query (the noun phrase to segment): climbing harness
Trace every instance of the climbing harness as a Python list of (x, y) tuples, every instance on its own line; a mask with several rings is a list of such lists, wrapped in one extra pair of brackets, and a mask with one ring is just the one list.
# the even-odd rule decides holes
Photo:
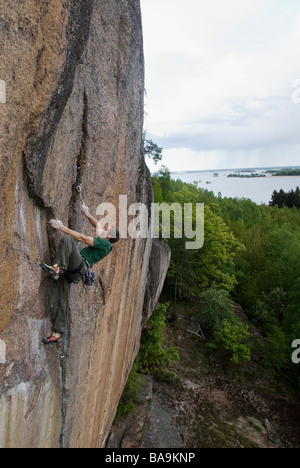
[(95, 272), (88, 269), (87, 270), (83, 279), (84, 285), (84, 286), (86, 289), (95, 285)]

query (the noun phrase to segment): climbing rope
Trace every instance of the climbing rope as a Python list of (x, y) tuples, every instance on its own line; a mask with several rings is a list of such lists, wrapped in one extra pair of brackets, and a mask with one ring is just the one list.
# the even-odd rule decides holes
[[(66, 364), (65, 362), (67, 346), (67, 332), (68, 326), (70, 305), (71, 289), (71, 284), (69, 284), (68, 295), (68, 300), (66, 314), (66, 324), (65, 331), (62, 343), (61, 364), (62, 386), (61, 412), (61, 423), (60, 446), (62, 448), (64, 448), (65, 429), (66, 411)], [(83, 200), (81, 187), (80, 184), (77, 188), (80, 199), (80, 203), (78, 207), (76, 219), (76, 225), (75, 229), (78, 233), (80, 209), (84, 202)], [(85, 228), (86, 217), (85, 216), (82, 231), (83, 235)], [(78, 247), (78, 249), (80, 245), (80, 241)]]
[[(78, 185), (77, 188), (77, 190), (79, 194), (80, 200), (80, 204), (77, 211), (76, 223), (76, 227), (75, 229), (77, 232), (78, 228), (79, 220), (80, 209), (81, 207), (84, 203), (82, 195), (82, 190), (80, 185)], [(82, 234), (83, 234), (85, 229), (86, 217), (84, 217), (84, 221), (83, 225)], [(78, 249), (80, 245), (80, 241), (78, 244)]]

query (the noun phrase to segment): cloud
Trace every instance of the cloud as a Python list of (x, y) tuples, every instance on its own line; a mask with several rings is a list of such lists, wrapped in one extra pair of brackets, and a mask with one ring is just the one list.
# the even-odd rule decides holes
[[(147, 90), (145, 127), (157, 143), (168, 150), (185, 148), (199, 154), (209, 150), (212, 162), (226, 158), (229, 151), (262, 151), (275, 146), (291, 146), (290, 155), (299, 141), (300, 106), (291, 103), (292, 84), (295, 79), (300, 77), (298, 58), (300, 54), (300, 6), (292, 0), (288, 4), (283, 0), (246, 0), (242, 2), (235, 0), (213, 0), (209, 2), (188, 0), (183, 4), (177, 0), (142, 0), (146, 62), (146, 86)], [(204, 159), (195, 155), (191, 160), (195, 165)], [(218, 152), (223, 152), (222, 158)]]
[(234, 102), (218, 113), (206, 118), (200, 118), (194, 121), (190, 120), (184, 125), (176, 125), (176, 127), (170, 128), (170, 132), (160, 136), (160, 143), (165, 149), (176, 148), (189, 148), (196, 151), (207, 150), (220, 150), (255, 149), (286, 144), (294, 145), (300, 143), (300, 134), (299, 130), (300, 118), (300, 105), (292, 104), (291, 100), (283, 100), (274, 98), (273, 100), (246, 101)]

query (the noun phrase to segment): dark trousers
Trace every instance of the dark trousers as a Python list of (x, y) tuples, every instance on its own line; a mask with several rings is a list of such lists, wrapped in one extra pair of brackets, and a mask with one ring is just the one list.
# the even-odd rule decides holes
[(65, 333), (66, 329), (66, 322), (67, 302), (69, 287), (69, 283), (77, 283), (85, 273), (87, 269), (86, 265), (84, 265), (79, 273), (72, 274), (71, 272), (77, 270), (80, 266), (82, 262), (82, 258), (77, 247), (77, 245), (73, 238), (66, 235), (61, 241), (58, 252), (53, 263), (58, 265), (61, 273), (58, 280), (55, 281), (50, 295), (50, 309), (51, 313), (52, 329), (54, 333)]

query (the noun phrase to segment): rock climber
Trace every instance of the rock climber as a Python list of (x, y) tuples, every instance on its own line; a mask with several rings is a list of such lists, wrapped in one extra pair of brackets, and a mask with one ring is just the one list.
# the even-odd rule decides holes
[[(112, 250), (112, 244), (116, 243), (120, 238), (119, 231), (115, 226), (109, 226), (103, 229), (99, 222), (90, 214), (89, 209), (85, 204), (82, 204), (81, 211), (96, 230), (95, 237), (86, 236), (68, 228), (58, 219), (53, 219), (49, 222), (53, 228), (62, 231), (65, 235), (60, 244), (59, 249), (52, 266), (50, 266), (44, 263), (40, 264), (41, 268), (55, 280), (50, 296), (50, 306), (52, 326), (52, 335), (42, 340), (45, 345), (57, 343), (61, 343), (66, 327), (67, 299), (69, 284), (74, 283), (78, 283), (82, 278), (85, 284), (90, 284), (90, 268), (108, 255)], [(88, 245), (83, 250), (79, 251), (76, 241)]]

